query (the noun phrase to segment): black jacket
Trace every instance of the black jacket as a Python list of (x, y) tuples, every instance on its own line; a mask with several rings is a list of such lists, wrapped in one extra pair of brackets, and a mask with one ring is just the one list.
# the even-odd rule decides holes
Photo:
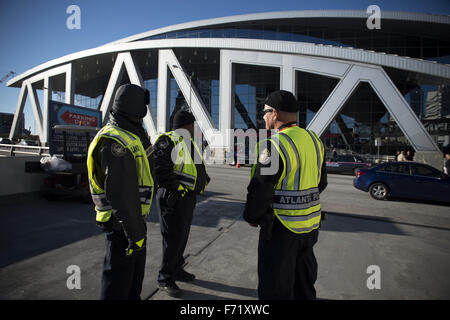
[[(130, 243), (134, 243), (140, 240), (146, 236), (146, 224), (145, 219), (142, 215), (139, 191), (139, 185), (136, 167), (136, 162), (132, 154), (128, 149), (124, 148), (113, 139), (102, 138), (96, 147), (93, 154), (94, 159), (97, 163), (97, 168), (101, 168), (101, 172), (95, 173), (98, 179), (101, 187), (105, 190), (105, 194), (112, 207), (112, 219), (106, 223), (99, 223), (100, 226), (107, 230), (113, 227), (116, 229), (122, 227)], [(113, 116), (108, 122), (139, 136), (144, 148), (149, 148), (151, 144), (142, 127), (121, 116)]]
[[(175, 146), (170, 137), (166, 135), (162, 135), (154, 145), (151, 157), (153, 168), (153, 176), (157, 185), (172, 192), (176, 192), (180, 183), (177, 174), (173, 171), (174, 165), (171, 156), (172, 151)], [(209, 178), (206, 172), (206, 168), (201, 159), (197, 159), (198, 157), (191, 141), (190, 150), (191, 156), (195, 163), (197, 172), (197, 181), (194, 193), (199, 194), (204, 189)]]

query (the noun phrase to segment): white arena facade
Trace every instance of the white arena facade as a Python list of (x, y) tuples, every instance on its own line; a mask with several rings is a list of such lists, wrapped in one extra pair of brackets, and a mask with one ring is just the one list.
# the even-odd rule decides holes
[[(138, 34), (91, 49), (74, 53), (39, 65), (9, 80), (7, 86), (21, 88), (10, 138), (15, 136), (26, 99), (29, 99), (36, 122), (36, 130), (42, 144), (48, 143), (47, 115), (50, 101), (54, 100), (101, 110), (105, 124), (117, 87), (125, 83), (134, 83), (150, 90), (151, 107), (143, 123), (153, 142), (159, 134), (170, 130), (172, 115), (185, 104), (190, 107), (216, 161), (224, 160), (226, 150), (232, 150), (234, 144), (231, 132), (239, 128), (245, 132), (264, 128), (262, 113), (265, 96), (276, 89), (291, 90), (300, 102), (299, 125), (317, 132), (329, 150), (334, 148), (364, 155), (393, 155), (396, 151), (409, 149), (415, 153), (415, 159), (442, 168), (442, 149), (450, 143), (450, 16), (397, 12), (381, 12), (381, 29), (367, 29), (368, 14), (364, 11), (323, 10), (319, 11), (293, 11), (250, 14), (184, 23)], [(42, 101), (38, 98), (38, 90), (43, 90)], [(375, 139), (381, 143), (380, 147), (375, 146)]]

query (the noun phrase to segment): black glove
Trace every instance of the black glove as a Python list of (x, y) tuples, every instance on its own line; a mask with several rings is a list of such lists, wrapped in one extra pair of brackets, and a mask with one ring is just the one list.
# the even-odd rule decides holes
[(129, 244), (127, 248), (126, 249), (126, 256), (130, 256), (134, 254), (133, 253), (140, 251), (146, 247), (146, 237), (145, 237), (140, 240), (135, 242), (129, 242)]
[(131, 256), (135, 252), (142, 250), (146, 247), (146, 242), (147, 226), (144, 217), (140, 223), (130, 224), (128, 220), (127, 223), (122, 222), (122, 227), (126, 237), (128, 241), (128, 246), (125, 251), (126, 256)]

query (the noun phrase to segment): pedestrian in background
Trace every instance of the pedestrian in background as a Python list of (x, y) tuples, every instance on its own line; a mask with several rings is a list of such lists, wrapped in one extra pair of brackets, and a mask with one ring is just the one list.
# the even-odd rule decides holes
[(336, 148), (333, 148), (332, 157), (332, 159), (335, 159), (336, 158), (338, 154)]
[(449, 150), (447, 151), (446, 151), (445, 155), (444, 172), (445, 174), (450, 175), (450, 150)]
[(406, 161), (405, 153), (402, 149), (402, 152), (401, 150), (397, 157), (397, 161), (401, 162), (402, 161)]
[[(327, 179), (323, 143), (315, 133), (299, 127), (295, 119), (300, 106), (291, 92), (280, 90), (272, 93), (266, 98), (263, 115), (267, 130), (276, 130), (275, 134), (258, 144), (258, 162), (253, 165), (244, 212), (244, 218), (252, 227), (260, 226), (258, 253), (258, 299), (316, 299), (314, 284), (317, 278), (317, 262), (314, 254), (313, 247), (317, 241), (321, 217), (320, 193), (327, 187)], [(272, 170), (264, 171), (272, 166), (274, 161), (280, 165)]]
[(87, 164), (91, 195), (95, 205), (97, 225), (104, 231), (106, 240), (106, 255), (104, 261), (102, 275), (101, 299), (115, 300), (122, 299), (139, 300), (145, 271), (147, 230), (146, 223), (146, 217), (150, 210), (153, 193), (153, 181), (147, 156), (151, 144), (142, 125), (142, 119), (147, 113), (147, 106), (149, 102), (149, 92), (136, 85), (128, 84), (118, 87), (108, 123), (97, 134), (91, 143), (88, 152)]
[(413, 161), (413, 156), (411, 151), (409, 149), (406, 154), (405, 159), (407, 161)]

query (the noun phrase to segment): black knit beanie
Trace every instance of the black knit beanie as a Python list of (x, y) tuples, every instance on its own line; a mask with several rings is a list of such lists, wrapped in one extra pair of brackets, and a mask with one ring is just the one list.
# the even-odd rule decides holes
[(299, 103), (291, 92), (284, 90), (280, 90), (270, 93), (265, 101), (265, 104), (275, 109), (282, 111), (293, 113), (299, 112)]
[(184, 126), (195, 122), (195, 117), (189, 112), (185, 110), (180, 110), (174, 115), (173, 122), (173, 128), (174, 130), (180, 128)]

